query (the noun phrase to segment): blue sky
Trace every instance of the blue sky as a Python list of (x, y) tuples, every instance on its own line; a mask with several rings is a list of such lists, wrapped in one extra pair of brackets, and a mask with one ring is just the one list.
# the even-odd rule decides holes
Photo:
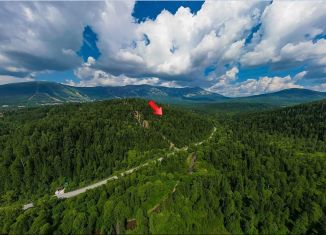
[[(132, 15), (135, 19), (136, 22), (143, 22), (148, 19), (155, 20), (158, 15), (164, 10), (166, 10), (174, 14), (181, 6), (190, 8), (191, 12), (195, 14), (200, 9), (204, 2), (205, 1), (137, 1), (135, 4)], [(87, 25), (84, 29), (83, 34), (83, 43), (80, 49), (76, 53), (86, 62), (88, 57), (90, 56), (96, 59), (98, 59), (100, 55), (100, 52), (96, 44), (98, 40), (97, 34), (92, 30), (91, 26)], [(74, 75), (73, 70), (69, 70), (65, 71), (55, 71), (37, 76), (36, 78), (39, 80), (44, 80), (64, 83), (68, 79), (77, 82), (78, 78)]]
[(164, 9), (172, 13), (173, 14), (177, 13), (176, 12), (181, 6), (190, 8), (191, 12), (193, 13), (197, 13), (201, 8), (204, 2), (205, 1), (137, 1), (134, 7), (134, 9), (132, 15), (135, 18), (137, 22), (142, 22), (147, 20), (145, 19), (148, 19), (155, 20), (156, 18), (161, 12)]
[(242, 96), (258, 94), (291, 88), (305, 88), (326, 91), (326, 5), (319, 2), (299, 1), (295, 2), (241, 1), (143, 1), (123, 0), (117, 1), (83, 2), (0, 2), (0, 80), (0, 84), (37, 80), (44, 80), (64, 83), (75, 86), (116, 86), (134, 84), (145, 84), (174, 87), (197, 86), (228, 96)]

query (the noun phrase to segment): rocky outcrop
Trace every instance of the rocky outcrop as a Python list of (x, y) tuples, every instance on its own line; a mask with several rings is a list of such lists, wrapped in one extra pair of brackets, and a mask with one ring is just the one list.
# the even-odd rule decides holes
[(140, 125), (144, 128), (149, 128), (149, 122), (146, 120), (144, 120), (143, 115), (138, 111), (134, 111), (133, 116), (134, 114), (134, 117), (137, 121), (139, 125)]

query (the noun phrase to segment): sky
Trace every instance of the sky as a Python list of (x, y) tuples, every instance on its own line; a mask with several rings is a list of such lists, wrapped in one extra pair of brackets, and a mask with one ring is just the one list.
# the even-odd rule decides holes
[(305, 88), (326, 92), (326, 6), (325, 1), (154, 1), (116, 0), (112, 1), (71, 2), (65, 1), (50, 2), (46, 1), (0, 2), (0, 84), (40, 80), (52, 81), (75, 86), (116, 86), (145, 84), (170, 87), (191, 87), (198, 86), (213, 92), (232, 97), (254, 95), (292, 88)]

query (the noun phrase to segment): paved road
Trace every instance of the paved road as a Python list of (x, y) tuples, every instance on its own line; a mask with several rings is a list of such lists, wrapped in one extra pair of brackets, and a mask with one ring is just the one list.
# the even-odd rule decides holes
[[(85, 187), (68, 192), (64, 193), (60, 195), (55, 195), (56, 197), (60, 199), (64, 199), (71, 198), (77, 196), (82, 193), (86, 192), (88, 190), (96, 188), (101, 186), (109, 182), (109, 181), (113, 181), (119, 179), (119, 177), (123, 177), (132, 173), (144, 167), (149, 165), (149, 162), (146, 162), (146, 163), (120, 173), (120, 176), (116, 175), (112, 176), (108, 178), (98, 182)], [(175, 147), (174, 148), (173, 152), (167, 154), (167, 158), (168, 157), (182, 150), (187, 151), (189, 146), (185, 146), (181, 148), (180, 149)], [(215, 132), (216, 132), (216, 128), (215, 126), (209, 138), (203, 141), (194, 144), (197, 146), (202, 144), (206, 141), (212, 138)], [(23, 206), (24, 211), (25, 210), (34, 207), (33, 203), (28, 203)], [(162, 157), (156, 160), (150, 160), (151, 162), (156, 163), (157, 161), (161, 162), (164, 158)]]
[(95, 188), (105, 184), (109, 181), (115, 180), (119, 178), (117, 176), (113, 176), (106, 179), (90, 185), (76, 190), (61, 194), (62, 195), (56, 195), (59, 199), (75, 197), (76, 196), (87, 191), (87, 190)]
[[(60, 199), (71, 198), (76, 196), (87, 191), (88, 190), (96, 188), (105, 184), (110, 181), (118, 180), (120, 178), (116, 175), (103, 180), (85, 187), (79, 189), (64, 193), (60, 195), (56, 195), (56, 197)], [(125, 177), (123, 176), (128, 175), (138, 170), (143, 167), (148, 165), (150, 163), (145, 163), (141, 165), (131, 169), (125, 171), (121, 173), (120, 172), (120, 177)]]

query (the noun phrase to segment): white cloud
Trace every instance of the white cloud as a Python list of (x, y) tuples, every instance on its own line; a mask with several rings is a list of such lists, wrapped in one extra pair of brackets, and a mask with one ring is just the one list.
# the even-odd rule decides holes
[(314, 90), (322, 92), (326, 92), (326, 83), (322, 83), (322, 84), (310, 86), (308, 86), (308, 88)]
[(82, 59), (76, 53), (81, 47), (83, 42), (82, 33), (86, 25), (91, 25), (98, 34), (99, 39), (99, 44), (102, 53), (111, 54), (116, 54), (117, 50), (130, 40), (133, 36), (131, 28), (127, 25), (133, 25), (133, 19), (131, 15), (134, 3), (134, 0), (121, 1), (65, 2), (0, 2), (0, 62), (5, 61), (0, 64), (0, 73), (6, 73), (6, 70), (1, 67), (23, 67), (28, 72), (48, 70), (66, 70), (75, 68), (82, 63)]
[(314, 43), (311, 41), (300, 42), (296, 44), (290, 43), (286, 44), (285, 46), (281, 48), (279, 57), (283, 59), (288, 59), (288, 60), (292, 59), (297, 61), (301, 61), (314, 60), (315, 64), (325, 65), (326, 67), (325, 59), (326, 61), (326, 39), (322, 39)]
[(208, 90), (222, 94), (226, 96), (234, 97), (235, 96), (247, 96), (260, 94), (265, 93), (278, 91), (283, 89), (296, 88), (302, 88), (304, 87), (295, 83), (302, 78), (305, 74), (305, 70), (295, 75), (293, 79), (291, 76), (279, 77), (277, 76), (273, 77), (269, 77), (265, 76), (258, 79), (247, 79), (246, 81), (233, 83), (231, 81), (233, 80), (224, 80), (222, 79), (217, 83), (208, 89)]
[[(217, 79), (214, 80), (218, 80), (218, 83), (214, 85), (216, 86), (214, 87), (222, 86), (236, 80), (237, 79), (237, 75), (239, 71), (240, 70), (236, 67), (234, 67), (227, 71), (226, 72), (226, 73), (222, 75)], [(209, 78), (212, 80), (213, 80), (213, 78)], [(215, 76), (215, 74), (212, 75)]]
[(145, 78), (141, 79), (137, 78), (131, 78), (124, 75), (115, 76), (100, 70), (92, 70), (92, 77), (88, 79), (84, 79), (79, 81), (80, 82), (76, 82), (72, 80), (68, 80), (67, 79), (66, 84), (73, 86), (87, 87), (100, 86), (115, 86), (136, 85), (141, 85), (145, 84), (149, 85), (168, 86), (163, 84), (159, 83), (159, 79), (154, 77), (152, 78)]
[(64, 49), (63, 47), (62, 52), (62, 54), (65, 55), (71, 56), (75, 56), (76, 52), (74, 50), (70, 49)]
[(35, 78), (29, 77), (19, 78), (17, 77), (5, 75), (0, 75), (0, 85), (12, 83), (25, 82), (33, 81), (34, 79)]
[(239, 71), (237, 67), (233, 67), (233, 68), (227, 71), (224, 77), (226, 77), (223, 79), (231, 80), (235, 80), (237, 75)]
[[(275, 1), (266, 8), (262, 16), (262, 25), (260, 30), (256, 34), (261, 34), (262, 36), (261, 40), (256, 44), (254, 50), (246, 53), (241, 59), (242, 64), (247, 65), (257, 65), (271, 62), (275, 62), (287, 59), (286, 52), (296, 52), (295, 55), (302, 54), (298, 57), (293, 55), (289, 59), (300, 60), (301, 56), (306, 57), (313, 56), (313, 55), (319, 46), (318, 44), (312, 44), (311, 40), (319, 33), (325, 32), (326, 10), (326, 4), (322, 1)], [(303, 51), (297, 51), (302, 46), (308, 50)], [(300, 47), (294, 48), (293, 45), (296, 45)], [(325, 49), (324, 44), (323, 47)]]
[[(135, 37), (136, 47), (124, 47), (119, 50), (117, 58), (128, 64), (132, 64), (132, 71), (125, 69), (128, 74), (133, 74), (136, 67), (142, 67), (139, 73), (154, 74), (158, 76), (184, 76), (190, 79), (204, 79), (203, 72), (208, 65), (224, 63), (236, 59), (240, 56), (244, 43), (244, 39), (250, 30), (257, 22), (257, 17), (263, 9), (263, 4), (255, 2), (240, 2), (206, 1), (203, 5), (201, 10), (195, 15), (191, 13), (189, 8), (180, 7), (174, 15), (167, 11), (163, 11), (155, 20), (147, 20), (139, 25), (135, 25)], [(150, 40), (149, 44), (144, 43), (144, 34)], [(103, 60), (99, 62), (105, 67)]]
[[(205, 1), (201, 9), (194, 15), (188, 8), (180, 7), (174, 15), (167, 11), (162, 11), (155, 20), (148, 20), (138, 24), (132, 16), (135, 0), (123, 0), (125, 1), (85, 2), (0, 2), (0, 74), (24, 77), (33, 72), (74, 69), (76, 75), (80, 80), (79, 85), (108, 85), (147, 84), (173, 86), (184, 85), (189, 86), (198, 85), (222, 92), (229, 91), (230, 95), (256, 93), (297, 86), (298, 80), (326, 76), (326, 39), (321, 39), (313, 43), (315, 36), (326, 33), (326, 4), (322, 1), (273, 1), (273, 3), (257, 1)], [(251, 78), (242, 82), (235, 82), (240, 69), (256, 65), (275, 66), (285, 66), (288, 70), (292, 66), (304, 66), (304, 73), (295, 76)], [(99, 37), (97, 45), (102, 55), (96, 62), (91, 57), (85, 64), (76, 54), (82, 44), (82, 31), (89, 24)], [(253, 36), (249, 45), (247, 40), (252, 28), (260, 24), (260, 28)], [(208, 77), (204, 76), (204, 72), (207, 67), (215, 69)]]
[[(0, 29), (1, 33), (0, 40), (0, 53), (7, 61), (0, 66), (11, 67), (22, 67), (28, 72), (39, 71), (49, 69), (61, 70), (68, 69), (77, 65), (81, 61), (76, 54), (66, 53), (69, 51), (75, 51), (79, 49), (82, 41), (81, 34), (83, 27), (83, 21), (78, 17), (75, 18), (77, 12), (72, 5), (62, 3), (26, 2), (0, 2)], [(86, 9), (84, 4), (80, 4), (79, 10)]]
[(151, 85), (171, 87), (176, 87), (178, 86), (175, 81), (162, 82), (158, 77), (135, 78), (129, 77), (123, 74), (116, 76), (99, 69), (95, 68), (96, 62), (93, 57), (89, 57), (87, 61), (80, 67), (74, 70), (74, 74), (81, 80), (77, 82), (70, 80), (66, 80), (66, 84), (73, 86), (99, 86), (97, 85), (104, 86), (115, 86), (136, 85), (140, 85), (144, 84)]
[(15, 72), (13, 73), (18, 72), (25, 72), (29, 71), (24, 68), (11, 66), (7, 66), (9, 67), (5, 67), (5, 70), (9, 72)]
[(307, 73), (307, 71), (303, 71), (298, 73), (294, 76), (293, 80), (298, 81), (302, 79)]

